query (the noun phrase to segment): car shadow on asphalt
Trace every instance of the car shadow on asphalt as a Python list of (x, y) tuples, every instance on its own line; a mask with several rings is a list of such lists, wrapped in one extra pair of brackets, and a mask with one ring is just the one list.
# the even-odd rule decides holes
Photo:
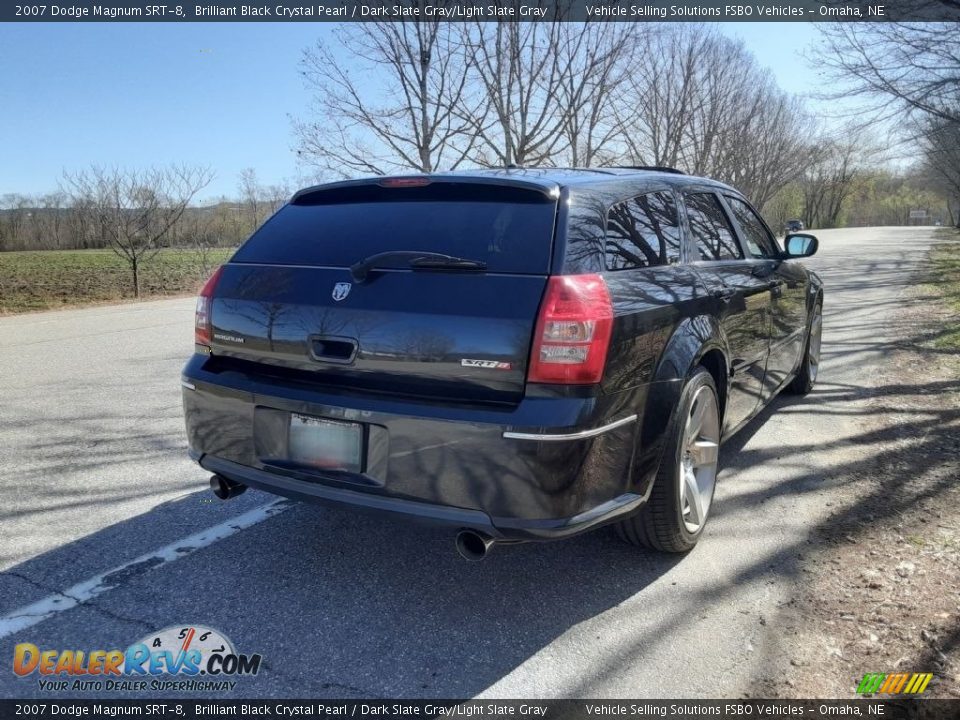
[[(592, 675), (564, 689), (567, 696), (591, 695), (619, 660), (668, 646), (691, 613), (729, 600), (743, 584), (771, 581), (795, 582), (802, 572), (798, 555), (807, 545), (790, 542), (761, 561), (743, 566), (719, 583), (673, 589), (671, 573), (685, 558), (645, 552), (621, 543), (607, 529), (550, 545), (521, 545), (496, 549), (484, 563), (466, 563), (453, 552), (453, 531), (337, 509), (296, 505), (284, 513), (170, 564), (127, 574), (122, 583), (90, 603), (51, 618), (0, 643), (0, 657), (11, 657), (15, 642), (29, 641), (47, 648), (121, 649), (147, 634), (169, 626), (196, 623), (220, 629), (244, 652), (264, 655), (261, 675), (240, 679), (234, 691), (217, 697), (469, 697), (482, 693), (568, 633), (581, 633), (587, 642), (591, 621), (629, 601), (632, 620), (625, 646), (602, 653)], [(234, 503), (208, 503), (207, 493), (194, 493), (17, 565), (7, 574), (33, 584), (20, 597), (22, 605), (135, 557), (144, 549), (164, 545), (228, 518)], [(816, 394), (804, 399), (781, 397), (722, 447), (727, 483), (735, 484), (737, 468), (769, 460), (785, 449), (755, 450), (749, 441), (777, 412), (814, 410), (819, 402)], [(853, 462), (831, 468), (830, 479), (814, 469), (761, 490), (730, 494), (717, 501), (720, 516), (748, 513), (773, 496), (802, 496), (859, 469)], [(20, 679), (0, 675), (0, 696), (42, 696), (34, 678)], [(238, 511), (271, 502), (273, 497), (251, 490), (235, 503)], [(867, 389), (825, 384), (817, 392), (860, 398)], [(937, 388), (889, 386), (880, 393), (924, 393)], [(862, 442), (888, 442), (888, 432), (865, 431)], [(932, 424), (916, 428), (931, 442), (943, 441)], [(906, 502), (917, 501), (887, 484), (881, 490)], [(852, 508), (839, 521), (861, 520), (862, 509)], [(653, 605), (668, 602), (667, 613)]]
[[(28, 641), (48, 648), (124, 648), (148, 633), (173, 625), (199, 623), (221, 630), (244, 652), (264, 655), (262, 674), (239, 682), (233, 696), (370, 697), (469, 697), (483, 691), (571, 629), (619, 605), (653, 583), (662, 582), (683, 557), (661, 555), (626, 545), (605, 528), (561, 543), (517, 545), (496, 549), (485, 563), (468, 563), (455, 554), (453, 530), (409, 523), (341, 509), (297, 504), (282, 514), (167, 565), (126, 572), (122, 582), (98, 598), (0, 641), (0, 657), (11, 657), (14, 644)], [(206, 526), (187, 527), (181, 519), (203, 520), (196, 507), (207, 495), (193, 494), (22, 563), (4, 574), (30, 585), (18, 594), (17, 608), (136, 557), (146, 535), (159, 547)], [(24, 697), (40, 694), (35, 678), (20, 679), (0, 674), (0, 695)], [(246, 505), (268, 504), (274, 497), (250, 490)], [(651, 624), (649, 643), (660, 642), (659, 631)], [(53, 586), (46, 579), (55, 574), (63, 585)], [(220, 521), (219, 505), (209, 511)]]
[[(720, 583), (674, 589), (670, 573), (687, 557), (663, 555), (628, 546), (603, 529), (559, 543), (506, 546), (495, 550), (484, 563), (467, 563), (454, 553), (454, 531), (341, 509), (297, 504), (282, 514), (167, 565), (128, 572), (121, 583), (93, 601), (60, 614), (0, 643), (0, 657), (11, 657), (14, 643), (25, 640), (46, 647), (123, 648), (149, 633), (174, 625), (197, 623), (221, 630), (244, 652), (264, 655), (262, 674), (241, 680), (228, 697), (470, 697), (483, 692), (569, 632), (584, 632), (590, 621), (643, 594), (630, 607), (634, 618), (648, 614), (650, 618), (632, 622), (626, 653), (651, 652), (670, 644), (691, 613), (720, 602), (739, 585), (766, 576), (784, 579), (799, 574), (794, 545), (760, 563), (750, 564)], [(234, 502), (215, 503), (206, 492), (193, 493), (24, 562), (4, 574), (25, 583), (13, 608), (1, 603), (5, 613), (247, 510), (274, 501), (273, 496), (251, 490)], [(721, 462), (727, 474), (769, 458), (750, 455), (749, 441), (779, 410), (817, 406), (815, 395), (803, 399), (779, 397), (722, 447)], [(800, 478), (763, 490), (764, 496), (747, 492), (718, 500), (718, 513), (750, 512), (772, 494), (808, 493), (821, 479)], [(41, 694), (34, 680), (0, 676), (0, 694), (23, 697)], [(595, 678), (572, 682), (565, 695), (588, 696), (603, 674), (617, 669), (597, 666)], [(860, 393), (855, 389), (825, 386), (818, 393)], [(667, 601), (667, 611), (652, 604)]]

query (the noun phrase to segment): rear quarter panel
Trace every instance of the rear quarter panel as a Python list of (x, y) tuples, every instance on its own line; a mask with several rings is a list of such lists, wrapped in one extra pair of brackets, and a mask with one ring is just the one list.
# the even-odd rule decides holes
[(614, 303), (615, 323), (602, 392), (620, 395), (633, 404), (638, 417), (635, 442), (636, 448), (632, 472), (635, 485), (644, 493), (655, 475), (684, 381), (702, 353), (714, 347), (722, 347), (722, 336), (712, 314), (715, 300), (708, 295), (695, 272), (687, 266), (676, 265), (664, 267), (606, 273), (605, 277)]
[[(614, 307), (615, 321), (601, 393), (618, 399), (610, 404), (610, 421), (629, 413), (637, 413), (631, 480), (634, 492), (647, 493), (660, 461), (664, 442), (684, 381), (702, 354), (712, 348), (724, 349), (724, 338), (715, 317), (721, 310), (719, 301), (711, 296), (693, 267), (683, 264), (631, 270), (607, 271), (604, 260), (607, 214), (612, 205), (642, 193), (660, 191), (676, 194), (673, 189), (657, 181), (616, 182), (601, 190), (562, 192), (554, 261), (554, 273), (601, 273), (607, 283)], [(684, 256), (691, 257), (688, 238), (683, 230)]]

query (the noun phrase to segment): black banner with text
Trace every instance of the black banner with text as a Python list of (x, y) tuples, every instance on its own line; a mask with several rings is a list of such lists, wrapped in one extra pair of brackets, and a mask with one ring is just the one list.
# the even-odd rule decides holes
[(266, 21), (281, 22), (446, 20), (459, 21), (608, 21), (632, 22), (653, 21), (767, 22), (772, 21), (825, 22), (960, 21), (960, 3), (949, 0), (895, 0), (891, 2), (874, 2), (866, 0), (792, 0), (739, 3), (724, 0), (505, 0), (283, 0), (263, 3), (222, 0), (218, 2), (162, 4), (157, 0), (70, 0), (55, 3), (39, 0), (35, 2), (0, 4), (0, 21), (47, 22), (144, 22)]
[(960, 717), (960, 700), (880, 699), (848, 700), (483, 700), (363, 700), (237, 700), (223, 701), (206, 699), (108, 700), (0, 700), (0, 720), (13, 719), (148, 716), (158, 718), (230, 718), (307, 717), (334, 720), (353, 717), (359, 720), (440, 719), (461, 720), (553, 720), (681, 718), (715, 718), (719, 720), (752, 720), (762, 718), (806, 718), (815, 719), (841, 717), (877, 718), (884, 720), (946, 720)]

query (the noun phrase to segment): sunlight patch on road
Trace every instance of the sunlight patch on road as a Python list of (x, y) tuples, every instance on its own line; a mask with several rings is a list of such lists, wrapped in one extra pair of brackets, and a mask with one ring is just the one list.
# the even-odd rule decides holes
[(61, 591), (0, 617), (0, 639), (34, 626), (60, 613), (88, 602), (100, 595), (125, 584), (139, 576), (182, 558), (279, 514), (294, 506), (294, 502), (283, 499), (257, 508), (138, 557)]

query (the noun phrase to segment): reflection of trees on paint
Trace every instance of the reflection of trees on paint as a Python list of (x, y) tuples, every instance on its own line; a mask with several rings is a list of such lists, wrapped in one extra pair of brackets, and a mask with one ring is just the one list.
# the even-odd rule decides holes
[[(275, 351), (275, 337), (277, 328), (282, 326), (288, 318), (297, 312), (297, 307), (277, 299), (257, 299), (282, 297), (292, 289), (293, 281), (292, 271), (273, 269), (266, 271), (262, 268), (243, 269), (241, 275), (235, 285), (237, 297), (224, 299), (220, 301), (231, 314), (262, 330), (259, 336), (266, 338), (270, 352)], [(213, 323), (217, 324), (216, 312)]]
[(731, 227), (715, 195), (711, 193), (694, 193), (685, 196), (690, 227), (702, 259), (707, 260), (724, 260), (741, 258), (741, 253)]
[(665, 192), (645, 194), (613, 206), (608, 215), (606, 233), (606, 268), (613, 270), (629, 269), (668, 264), (678, 261), (680, 256), (680, 235), (677, 209), (672, 197)]
[(455, 340), (447, 334), (438, 333), (436, 329), (419, 329), (403, 332), (397, 342), (398, 352), (409, 359), (426, 362), (439, 362), (446, 359), (456, 346)]

